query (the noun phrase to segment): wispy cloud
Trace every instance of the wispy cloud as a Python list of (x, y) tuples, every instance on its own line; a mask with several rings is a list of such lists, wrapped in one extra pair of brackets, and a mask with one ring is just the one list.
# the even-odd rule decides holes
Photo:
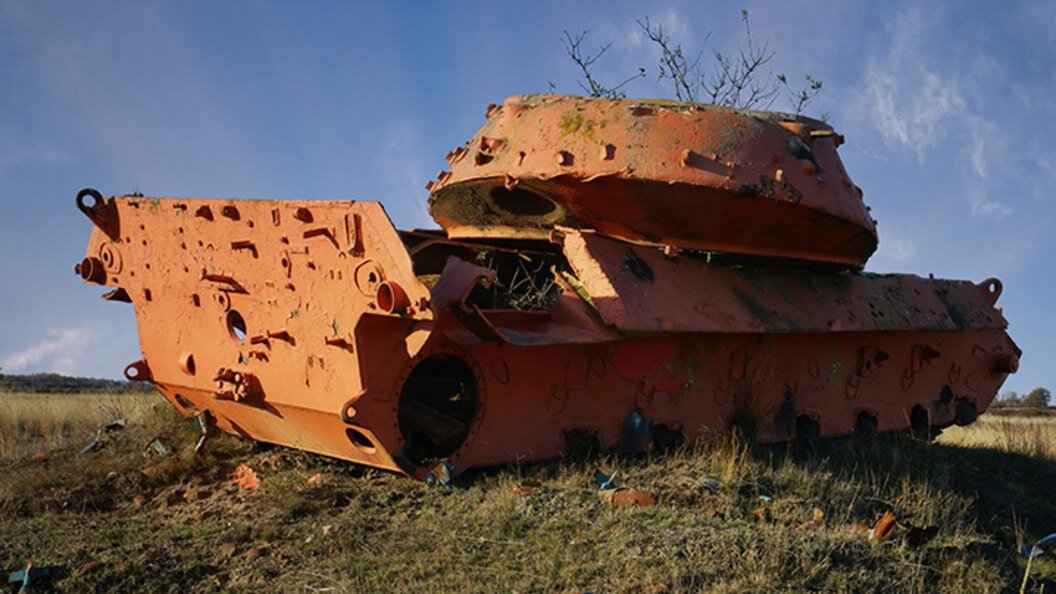
[(989, 122), (980, 118), (971, 118), (969, 125), (972, 140), (970, 150), (970, 161), (972, 169), (979, 178), (984, 179), (989, 178), (989, 171), (987, 155), (989, 140), (995, 137), (995, 133), (994, 126)]
[(889, 229), (885, 229), (878, 248), (878, 256), (885, 258), (895, 263), (905, 263), (914, 259), (917, 254), (917, 248), (915, 242), (910, 238), (897, 231)]
[(973, 56), (953, 55), (934, 46), (944, 38), (944, 19), (935, 11), (914, 5), (904, 9), (887, 24), (885, 42), (868, 60), (861, 89), (850, 108), (854, 120), (869, 122), (872, 129), (887, 147), (913, 155), (921, 165), (936, 166), (935, 155), (957, 159), (965, 169), (960, 181), (962, 195), (966, 197), (972, 216), (1000, 220), (1012, 214), (1015, 208), (1008, 202), (994, 197), (994, 189), (989, 187), (994, 169), (1000, 166), (1006, 175), (1010, 168), (1004, 161), (1008, 142), (1002, 128), (989, 118), (978, 83), (969, 87), (964, 81), (1002, 80), (1001, 65), (985, 53)]
[(929, 64), (925, 47), (933, 35), (928, 17), (919, 8), (913, 7), (903, 11), (887, 28), (890, 41), (884, 50), (872, 57), (867, 66), (863, 90), (858, 99), (856, 109), (861, 114), (868, 115), (887, 145), (914, 153), (922, 162), (927, 151), (941, 142), (957, 116), (965, 111), (966, 105), (952, 72), (942, 72), (934, 65)]
[(58, 373), (72, 373), (77, 369), (79, 361), (84, 355), (93, 335), (89, 328), (71, 328), (62, 330), (48, 330), (44, 339), (22, 350), (5, 356), (0, 362), (0, 367), (9, 372), (25, 371), (31, 369), (44, 369)]
[(51, 146), (39, 143), (30, 145), (7, 141), (0, 144), (0, 171), (13, 167), (23, 165), (45, 165), (69, 162), (71, 159), (69, 155)]
[(973, 215), (1001, 220), (1014, 213), (1014, 209), (1009, 203), (991, 198), (985, 188), (981, 186), (974, 186), (969, 188), (967, 192)]
[(910, 73), (898, 73), (890, 71), (890, 65), (881, 66), (874, 64), (869, 67), (867, 101), (875, 107), (876, 125), (881, 134), (888, 143), (897, 145), (905, 150), (915, 152), (921, 161), (928, 150), (937, 145), (945, 135), (949, 121), (964, 110), (964, 102), (956, 88), (936, 74), (926, 70)]

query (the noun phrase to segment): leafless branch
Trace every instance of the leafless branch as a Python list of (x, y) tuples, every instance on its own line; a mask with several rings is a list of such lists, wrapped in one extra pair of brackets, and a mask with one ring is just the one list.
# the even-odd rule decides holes
[[(648, 17), (642, 21), (636, 22), (646, 36), (660, 47), (662, 53), (659, 63), (659, 80), (670, 79), (674, 87), (677, 100), (691, 102), (695, 100), (693, 79), (695, 74), (698, 70), (703, 51), (699, 52), (695, 59), (691, 62), (686, 59), (681, 44), (674, 44), (668, 35), (664, 33), (662, 24), (653, 27)], [(703, 42), (710, 38), (710, 32)]]
[(714, 74), (704, 71), (700, 72), (700, 85), (705, 88), (712, 104), (743, 108), (769, 108), (778, 94), (778, 81), (769, 73), (764, 77), (761, 70), (774, 58), (774, 52), (769, 49), (768, 42), (759, 47), (755, 46), (751, 33), (748, 11), (744, 10), (742, 16), (745, 39), (744, 45), (739, 45), (736, 56), (725, 55), (713, 49), (717, 70)]
[(583, 80), (578, 82), (579, 86), (590, 96), (614, 99), (626, 97), (620, 90), (632, 81), (645, 75), (645, 68), (639, 68), (639, 72), (616, 85), (611, 87), (604, 85), (595, 78), (590, 67), (612, 46), (612, 42), (600, 47), (594, 55), (585, 54), (582, 48), (582, 44), (588, 32), (583, 31), (574, 37), (565, 29), (562, 41), (570, 58), (577, 66), (581, 72)]
[(785, 86), (788, 91), (789, 101), (796, 115), (802, 114), (807, 105), (809, 105), (822, 89), (822, 81), (815, 79), (808, 73), (805, 76), (805, 83), (803, 87), (795, 90), (789, 89), (786, 77), (782, 74), (777, 75), (778, 81)]
[[(715, 60), (708, 68), (701, 62), (706, 50), (702, 49), (694, 56), (664, 30), (662, 25), (652, 23), (648, 17), (636, 22), (642, 33), (659, 48), (661, 53), (658, 63), (658, 80), (669, 80), (677, 100), (689, 102), (704, 100), (717, 105), (753, 109), (769, 109), (785, 89), (792, 111), (800, 115), (821, 91), (822, 83), (807, 73), (804, 87), (794, 91), (783, 74), (775, 74), (767, 68), (776, 54), (765, 42), (758, 46), (752, 35), (748, 11), (742, 9), (743, 41), (739, 43), (735, 52), (723, 53), (713, 47), (708, 48)], [(619, 90), (632, 81), (644, 75), (644, 70), (611, 88), (599, 83), (592, 73), (591, 67), (613, 44), (603, 45), (595, 55), (585, 54), (581, 48), (586, 32), (574, 37), (566, 31), (563, 42), (570, 57), (580, 69), (584, 80), (579, 83), (582, 89), (592, 96), (599, 97), (619, 98), (625, 95)], [(701, 48), (706, 47), (710, 38), (710, 33), (702, 39)]]

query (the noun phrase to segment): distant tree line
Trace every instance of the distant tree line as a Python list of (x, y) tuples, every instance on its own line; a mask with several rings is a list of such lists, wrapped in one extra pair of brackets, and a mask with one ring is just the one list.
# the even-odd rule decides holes
[(150, 384), (145, 382), (134, 382), (94, 378), (74, 377), (51, 373), (45, 373), (25, 375), (7, 375), (0, 373), (0, 392), (17, 393), (38, 393), (59, 394), (92, 393), (122, 394), (129, 393), (145, 393), (153, 391), (154, 387)]
[(1044, 408), (1050, 405), (1052, 393), (1044, 387), (1038, 387), (1026, 394), (1019, 394), (1014, 391), (1008, 391), (1001, 395), (995, 402), (995, 406), (1000, 407)]

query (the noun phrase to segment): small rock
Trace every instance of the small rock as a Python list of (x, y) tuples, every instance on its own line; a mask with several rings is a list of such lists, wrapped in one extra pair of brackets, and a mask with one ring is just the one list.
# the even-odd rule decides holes
[(228, 542), (230, 543), (224, 543), (220, 545), (219, 549), (224, 556), (229, 557), (233, 557), (237, 550), (237, 544)]
[(323, 485), (326, 481), (326, 476), (320, 473), (316, 473), (309, 477), (306, 482), (309, 487), (317, 488)]
[(246, 551), (245, 556), (247, 558), (257, 558), (266, 555), (268, 552), (268, 545), (258, 545), (253, 547), (252, 547)]

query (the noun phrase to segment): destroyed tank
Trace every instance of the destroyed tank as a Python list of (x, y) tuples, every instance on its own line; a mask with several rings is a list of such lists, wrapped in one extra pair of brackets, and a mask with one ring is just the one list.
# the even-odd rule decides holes
[(537, 95), (513, 97), (487, 109), (487, 121), (470, 141), (447, 154), (450, 168), (428, 184), (430, 210), (441, 230), (397, 230), (378, 202), (105, 197), (89, 188), (77, 195), (77, 206), (95, 224), (86, 254), (75, 270), (88, 283), (113, 287), (103, 298), (133, 303), (144, 358), (127, 366), (126, 378), (151, 382), (176, 410), (230, 433), (442, 482), (468, 468), (555, 457), (573, 449), (630, 452), (696, 441), (738, 427), (761, 442), (813, 442), (822, 437), (908, 431), (925, 438), (952, 424), (968, 424), (987, 408), (1020, 357), (997, 303), (1002, 284), (862, 273), (877, 244), (876, 224), (836, 153), (843, 140), (829, 125), (804, 117), (677, 102)]

